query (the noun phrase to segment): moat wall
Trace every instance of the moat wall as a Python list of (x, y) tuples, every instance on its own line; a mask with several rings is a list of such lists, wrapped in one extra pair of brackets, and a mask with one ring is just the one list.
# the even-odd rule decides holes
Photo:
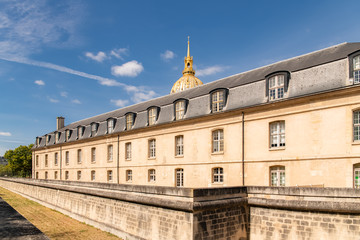
[(14, 179), (0, 178), (0, 186), (27, 197), (79, 220), (127, 239), (242, 239), (360, 239), (360, 191), (355, 189), (332, 188), (260, 187), (244, 187), (197, 189), (120, 185), (114, 184), (58, 181), (27, 179)]

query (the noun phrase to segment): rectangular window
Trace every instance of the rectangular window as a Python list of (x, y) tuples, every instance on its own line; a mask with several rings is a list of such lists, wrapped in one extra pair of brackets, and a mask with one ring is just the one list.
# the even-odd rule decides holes
[(126, 130), (130, 130), (132, 128), (133, 124), (133, 120), (134, 118), (132, 113), (130, 113), (126, 115)]
[(126, 181), (128, 182), (132, 182), (132, 170), (126, 170)]
[(66, 140), (69, 140), (71, 136), (71, 131), (70, 130), (66, 130)]
[(68, 165), (69, 165), (69, 151), (66, 151), (65, 154), (65, 164)]
[(96, 173), (93, 169), (91, 172), (91, 181), (95, 181), (96, 177)]
[(91, 148), (91, 162), (94, 163), (96, 162), (96, 148)]
[(212, 132), (212, 152), (215, 153), (219, 152), (223, 152), (224, 148), (224, 140), (223, 131), (224, 130), (220, 129)]
[(126, 154), (125, 153), (126, 160), (131, 160), (132, 156), (131, 142), (130, 144), (130, 142), (125, 144), (125, 148)]
[(148, 141), (149, 149), (149, 155), (148, 153), (149, 158), (155, 158), (156, 156), (156, 140), (154, 139), (152, 139)]
[(77, 160), (78, 164), (81, 164), (82, 162), (82, 153), (81, 149), (78, 149), (77, 154)]
[(353, 71), (354, 83), (360, 83), (360, 55), (353, 58)]
[(112, 170), (108, 170), (110, 171), (107, 171), (107, 180), (108, 182), (112, 182), (113, 180), (113, 174)]
[(149, 125), (154, 125), (156, 121), (157, 113), (157, 108), (153, 107), (154, 108), (150, 108), (148, 111), (148, 125), (151, 126)]
[(268, 79), (269, 83), (269, 99), (272, 100), (280, 99), (284, 97), (284, 75), (277, 75)]
[(184, 152), (183, 137), (183, 135), (179, 135), (181, 136), (176, 136), (175, 139), (175, 155), (178, 156), (183, 156)]
[(65, 171), (65, 180), (68, 180), (69, 178), (69, 171)]
[(55, 153), (54, 156), (54, 164), (57, 165), (58, 165), (58, 153)]
[(176, 169), (176, 180), (175, 178), (176, 183), (176, 187), (183, 187), (184, 185), (184, 170), (182, 169)]
[(223, 174), (223, 168), (213, 168), (213, 183), (223, 183), (224, 175), (223, 176), (224, 172)]
[(285, 147), (285, 121), (280, 121), (276, 122), (270, 123), (270, 148)]
[(283, 166), (278, 166), (274, 167), (271, 167), (270, 170), (271, 186), (277, 186), (277, 187), (281, 186), (285, 186), (285, 167)]
[(109, 119), (107, 122), (107, 132), (108, 134), (112, 133), (114, 129), (114, 125), (115, 121), (114, 119)]
[(48, 156), (49, 155), (45, 154), (45, 167), (49, 166), (48, 165)]
[(110, 162), (114, 161), (113, 160), (113, 145), (108, 145), (107, 160)]
[(176, 120), (180, 120), (184, 118), (185, 110), (185, 101), (183, 100), (176, 102), (175, 109), (176, 113), (175, 118)]
[(45, 179), (48, 179), (48, 172), (46, 170), (45, 175)]
[(353, 114), (353, 141), (359, 141), (360, 139), (360, 111), (354, 111)]
[(81, 180), (81, 171), (77, 171), (77, 180)]
[(360, 164), (358, 164), (354, 166), (354, 188), (360, 188)]
[(55, 171), (54, 174), (54, 179), (58, 179), (58, 171)]
[(156, 180), (156, 173), (155, 169), (150, 169), (148, 172), (148, 181), (151, 182), (155, 182)]
[(39, 164), (39, 156), (37, 154), (36, 159), (36, 165), (38, 168)]
[(222, 111), (224, 106), (224, 91), (222, 90), (214, 92), (211, 95), (212, 111), (213, 113)]
[(40, 173), (36, 172), (36, 179), (39, 179), (39, 174)]
[(93, 123), (91, 126), (91, 135), (92, 137), (95, 136), (97, 131), (98, 127), (97, 123)]

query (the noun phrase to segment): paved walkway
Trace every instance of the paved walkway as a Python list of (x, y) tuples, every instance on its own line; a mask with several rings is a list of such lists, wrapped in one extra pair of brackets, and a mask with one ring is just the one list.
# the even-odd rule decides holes
[(47, 237), (37, 228), (26, 219), (14, 209), (0, 197), (0, 239), (29, 240), (49, 240), (49, 238)]

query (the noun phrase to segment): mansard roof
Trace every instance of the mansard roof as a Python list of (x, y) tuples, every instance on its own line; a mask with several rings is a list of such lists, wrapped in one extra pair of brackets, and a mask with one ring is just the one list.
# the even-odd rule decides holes
[[(146, 127), (146, 114), (140, 114), (152, 106), (156, 106), (161, 108), (168, 105), (172, 105), (177, 99), (195, 99), (209, 94), (212, 90), (220, 88), (230, 89), (257, 82), (262, 81), (270, 74), (280, 71), (286, 71), (291, 73), (347, 58), (351, 54), (360, 50), (360, 42), (355, 43), (344, 43), (307, 54), (299, 56), (245, 72), (241, 73), (221, 79), (193, 88), (180, 92), (171, 94), (143, 102), (82, 120), (72, 123), (57, 131), (62, 132), (68, 129), (76, 130), (77, 126), (86, 126), (85, 134), (89, 125), (94, 122), (100, 123), (98, 136), (106, 134), (106, 125), (106, 120), (110, 118), (114, 118), (118, 119), (114, 132), (119, 132), (124, 131), (125, 123), (118, 121), (125, 117), (126, 113), (132, 112), (137, 114), (137, 121), (143, 124), (135, 124), (134, 128)], [(174, 118), (167, 117), (160, 121), (162, 123), (167, 122), (171, 122)], [(205, 112), (199, 111), (199, 114), (192, 114), (192, 117), (204, 115)], [(172, 112), (168, 109), (164, 109), (166, 114)], [(54, 135), (53, 131), (47, 135)], [(165, 114), (162, 109), (160, 114)], [(76, 140), (72, 136), (70, 140)], [(38, 147), (44, 146), (42, 143)], [(321, 92), (321, 89), (316, 90)], [(242, 96), (238, 96), (240, 99)], [(50, 143), (46, 145), (52, 145)]]

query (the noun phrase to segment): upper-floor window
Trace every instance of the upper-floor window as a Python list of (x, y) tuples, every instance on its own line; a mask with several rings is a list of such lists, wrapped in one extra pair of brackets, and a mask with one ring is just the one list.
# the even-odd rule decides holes
[(155, 182), (156, 180), (156, 173), (155, 169), (152, 169), (148, 170), (148, 181), (151, 182)]
[(148, 123), (149, 127), (150, 125), (154, 125), (157, 119), (157, 111), (158, 111), (157, 107), (150, 107), (152, 108), (148, 109)]
[(359, 53), (358, 52), (354, 54), (358, 54), (352, 57), (352, 61), (350, 63), (351, 70), (350, 71), (350, 77), (353, 77), (353, 80), (355, 84), (356, 84), (360, 83), (360, 57)]
[(108, 182), (112, 182), (113, 180), (113, 171), (112, 170), (108, 170), (107, 173), (107, 180)]
[(40, 139), (40, 137), (36, 137), (36, 145), (39, 146), (40, 146), (41, 137)]
[(270, 185), (273, 186), (285, 186), (285, 167), (283, 166), (272, 166), (274, 167), (270, 167)]
[(221, 129), (219, 129), (212, 132), (212, 151), (213, 153), (222, 152), (224, 151), (224, 137), (223, 130)]
[(49, 136), (48, 134), (46, 137), (46, 142), (49, 143), (51, 138), (50, 134)]
[(183, 135), (180, 135), (175, 137), (175, 155), (178, 156), (183, 156), (184, 154), (184, 139)]
[(55, 135), (55, 143), (58, 143), (60, 139), (61, 133), (62, 132), (56, 132)]
[(66, 140), (69, 140), (71, 136), (71, 133), (72, 131), (68, 129), (67, 131), (66, 129)]
[(58, 165), (58, 155), (57, 151), (54, 155), (54, 164), (57, 165)]
[(125, 159), (127, 160), (131, 160), (132, 156), (131, 142), (129, 142), (125, 144)]
[(45, 167), (49, 166), (48, 165), (48, 154), (45, 154)]
[(110, 162), (114, 161), (113, 160), (113, 145), (108, 145), (107, 152), (107, 160)]
[(91, 181), (95, 181), (96, 177), (96, 173), (95, 170), (92, 170), (91, 173)]
[(176, 169), (175, 172), (175, 186), (178, 187), (183, 187), (184, 185), (184, 169), (180, 168), (181, 169)]
[(290, 73), (288, 72), (278, 72), (268, 75), (266, 78), (266, 96), (268, 96), (270, 102), (271, 101), (272, 101), (284, 98), (287, 91), (289, 79), (290, 79)]
[(98, 123), (92, 123), (91, 126), (91, 135), (92, 137), (96, 135), (98, 128)]
[(37, 154), (36, 159), (36, 166), (39, 166), (39, 156)]
[(82, 162), (82, 153), (81, 149), (78, 149), (77, 152), (77, 160), (78, 164), (81, 164)]
[(212, 113), (218, 112), (222, 111), (225, 105), (226, 92), (223, 88), (222, 90), (218, 90), (211, 93), (211, 109)]
[(126, 130), (130, 130), (134, 124), (135, 114), (133, 113), (128, 113), (125, 118), (126, 120)]
[(91, 148), (91, 162), (94, 163), (96, 162), (96, 148)]
[(213, 168), (212, 175), (213, 183), (223, 183), (224, 179), (224, 175), (223, 168), (217, 167), (218, 168)]
[(69, 151), (66, 151), (65, 154), (65, 164), (68, 165), (69, 165)]
[(186, 101), (184, 100), (178, 100), (175, 104), (175, 120), (179, 120), (183, 119), (185, 114), (186, 108)]
[(128, 182), (132, 182), (132, 170), (126, 170), (126, 181)]
[(152, 139), (148, 141), (148, 147), (149, 151), (148, 156), (150, 158), (155, 158), (156, 156), (156, 140), (154, 139)]
[(108, 119), (107, 122), (107, 132), (108, 134), (113, 133), (115, 125), (115, 122), (116, 120), (112, 118), (110, 119)]
[(270, 123), (270, 148), (283, 147), (285, 147), (285, 121), (276, 121), (278, 122), (274, 122)]
[(78, 126), (77, 131), (77, 137), (78, 139), (82, 137), (84, 133), (85, 127), (83, 126)]
[(353, 114), (353, 141), (359, 141), (360, 139), (360, 110), (356, 111), (354, 111)]

